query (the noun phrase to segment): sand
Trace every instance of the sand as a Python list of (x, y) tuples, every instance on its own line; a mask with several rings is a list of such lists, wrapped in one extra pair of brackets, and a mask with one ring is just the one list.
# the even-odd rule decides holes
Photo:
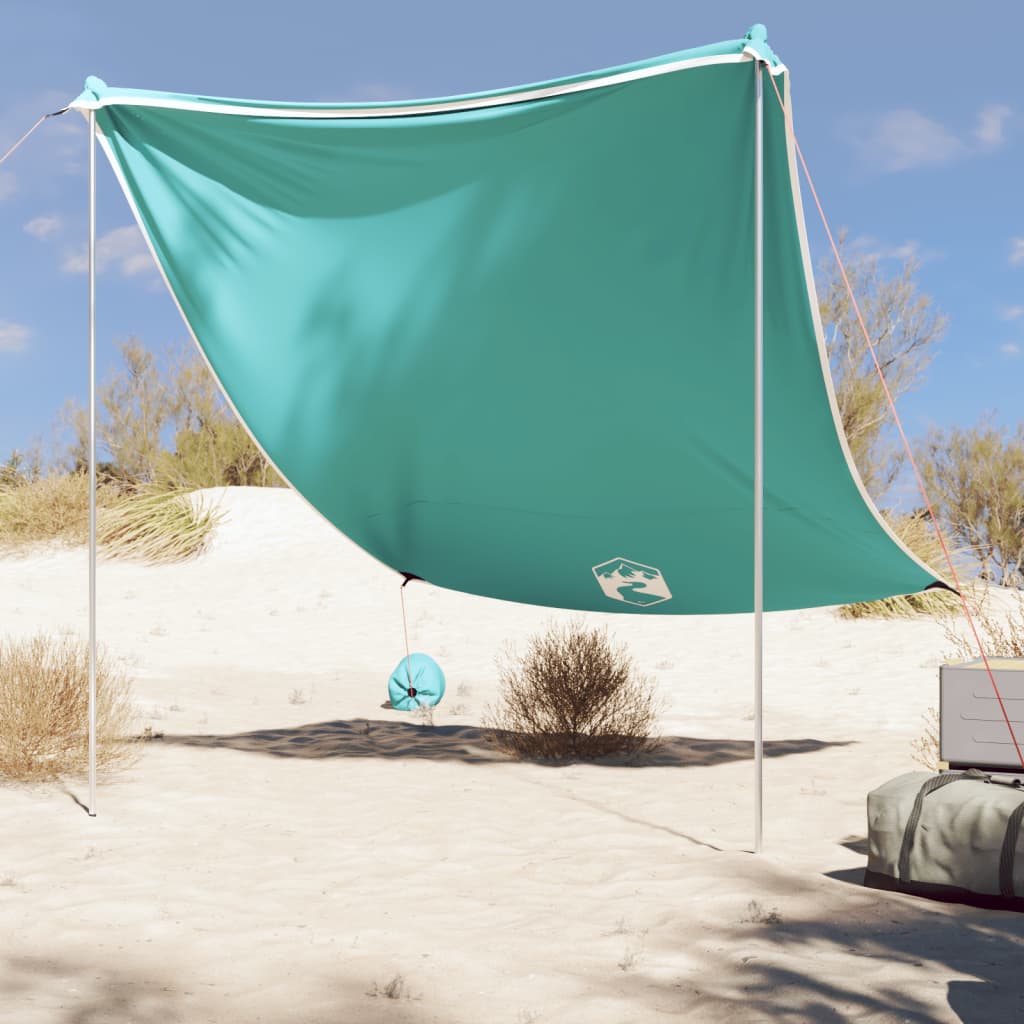
[[(412, 646), (440, 660), (449, 690), (432, 723), (384, 707), (387, 677), (404, 652), (397, 577), (329, 527), (290, 491), (235, 489), (209, 494), (227, 513), (210, 551), (195, 561), (167, 567), (100, 562), (99, 636), (132, 673), (140, 726), (156, 733), (132, 766), (100, 781), (97, 818), (82, 813), (86, 784), (0, 788), (0, 1021), (21, 1024), (437, 1022), (441, 1024), (621, 1024), (652, 1021), (979, 1021), (1024, 1019), (1024, 917), (865, 890), (865, 795), (888, 778), (916, 768), (910, 747), (937, 695), (938, 666), (949, 645), (932, 621), (841, 621), (830, 608), (767, 616), (765, 854), (752, 855), (751, 618), (585, 616), (626, 643), (665, 701), (662, 750), (638, 766), (517, 764), (499, 755), (478, 726), (495, 693), (495, 654), (565, 613), (470, 597), (415, 583), (406, 590)], [(0, 560), (0, 607), (4, 634), (86, 632), (85, 551), (52, 549)]]

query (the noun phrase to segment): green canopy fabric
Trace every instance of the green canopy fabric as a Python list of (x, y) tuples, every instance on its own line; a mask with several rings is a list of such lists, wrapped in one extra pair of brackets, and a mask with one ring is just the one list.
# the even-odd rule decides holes
[(418, 103), (302, 106), (114, 89), (93, 78), (73, 106), (93, 111), (104, 148), (185, 320), (234, 407), (281, 474), (336, 527), (391, 568), (458, 590), (539, 605), (648, 614), (743, 612), (753, 601), (755, 73), (764, 75), (765, 608), (771, 610), (855, 601), (920, 590), (937, 581), (888, 531), (863, 490), (841, 435), (817, 315), (788, 119), (767, 77), (773, 75), (789, 109), (789, 77), (757, 27), (743, 39), (591, 74), (512, 90)]

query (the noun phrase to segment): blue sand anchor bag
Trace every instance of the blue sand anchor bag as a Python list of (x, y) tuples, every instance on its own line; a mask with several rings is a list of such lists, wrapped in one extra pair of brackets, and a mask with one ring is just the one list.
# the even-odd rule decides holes
[(390, 676), (388, 686), (390, 702), (395, 709), (406, 711), (422, 707), (432, 707), (439, 703), (445, 692), (445, 678), (442, 670), (435, 660), (423, 653), (413, 653), (407, 657), (403, 657)]

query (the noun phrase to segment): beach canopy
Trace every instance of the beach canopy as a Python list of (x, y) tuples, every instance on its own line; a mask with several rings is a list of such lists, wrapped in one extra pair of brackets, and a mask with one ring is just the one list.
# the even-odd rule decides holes
[[(337, 528), (388, 566), (444, 587), (536, 605), (647, 614), (749, 612), (754, 595), (756, 221), (763, 208), (764, 498), (764, 595), (767, 610), (850, 602), (921, 590), (937, 581), (888, 530), (861, 485), (840, 428), (818, 316), (794, 160), (788, 74), (757, 27), (743, 39), (529, 87), (424, 102), (348, 105), (256, 102), (111, 88), (93, 77), (73, 107), (95, 115), (96, 130), (183, 317), (236, 411), (281, 474)], [(763, 205), (756, 189), (756, 77), (763, 83)]]

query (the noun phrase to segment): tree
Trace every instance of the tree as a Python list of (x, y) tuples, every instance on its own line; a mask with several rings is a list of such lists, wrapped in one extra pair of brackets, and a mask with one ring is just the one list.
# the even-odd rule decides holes
[[(819, 306), (841, 421), (855, 463), (870, 495), (878, 501), (895, 481), (905, 456), (887, 429), (893, 425), (888, 403), (845, 285), (836, 268), (823, 265), (818, 285)], [(893, 400), (918, 385), (949, 320), (936, 310), (930, 297), (919, 292), (915, 278), (920, 266), (913, 258), (907, 259), (895, 277), (884, 274), (878, 256), (868, 255), (847, 260), (847, 273)]]
[(173, 451), (162, 451), (156, 462), (155, 472), (160, 485), (193, 489), (222, 485), (239, 486), (280, 486), (283, 482), (226, 403), (206, 363), (190, 345), (170, 353), (170, 417), (175, 429)]
[(105, 415), (97, 426), (101, 440), (124, 479), (144, 483), (154, 482), (156, 461), (162, 449), (162, 436), (172, 417), (173, 407), (171, 387), (160, 371), (155, 354), (133, 337), (119, 346), (124, 365), (123, 369), (116, 372), (98, 389), (97, 397)]
[(940, 519), (947, 523), (953, 536), (980, 562), (980, 577), (1004, 586), (1024, 586), (1024, 423), (1019, 424), (1015, 435), (983, 422), (971, 428), (933, 428), (918, 447), (916, 457)]
[[(98, 444), (110, 457), (97, 465), (99, 477), (131, 487), (146, 486), (188, 490), (223, 485), (280, 485), (282, 481), (228, 406), (203, 358), (190, 347), (169, 348), (161, 359), (136, 338), (120, 345), (123, 365), (98, 388)], [(72, 441), (67, 451), (67, 460), (75, 470), (86, 468), (88, 455), (88, 423), (86, 410), (70, 402), (62, 414), (63, 425), (71, 431)]]

